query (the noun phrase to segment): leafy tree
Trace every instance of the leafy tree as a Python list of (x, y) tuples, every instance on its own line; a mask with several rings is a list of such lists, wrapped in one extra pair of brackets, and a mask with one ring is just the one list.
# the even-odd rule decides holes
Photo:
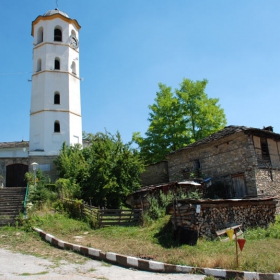
[(150, 111), (148, 120), (150, 121), (150, 125), (146, 134), (147, 138), (142, 138), (139, 132), (133, 134), (133, 140), (141, 147), (141, 154), (147, 161), (154, 162), (162, 160), (165, 155), (182, 147), (183, 144), (188, 143), (189, 136), (186, 130), (186, 122), (180, 108), (180, 104), (178, 98), (174, 97), (171, 87), (167, 87), (166, 85), (159, 83), (159, 90), (156, 94), (155, 103), (149, 106)]
[(188, 79), (184, 79), (180, 85), (180, 89), (176, 89), (172, 94), (172, 88), (160, 83), (159, 90), (156, 94), (155, 103), (149, 106), (150, 111), (149, 116), (150, 125), (146, 133), (146, 138), (141, 137), (139, 132), (133, 133), (133, 141), (137, 143), (140, 149), (141, 155), (148, 164), (163, 160), (167, 154), (205, 137), (223, 128), (226, 124), (226, 120), (224, 112), (218, 104), (219, 99), (215, 98), (209, 98), (205, 92), (205, 88), (207, 84), (207, 80), (198, 81), (194, 82)]
[(216, 98), (208, 98), (207, 94), (205, 93), (205, 89), (208, 82), (206, 79), (199, 81), (194, 82), (188, 79), (183, 79), (180, 90), (176, 90), (176, 94), (180, 103), (182, 112), (186, 121), (187, 126), (186, 128), (189, 132), (191, 136), (190, 143), (197, 141), (210, 135), (222, 129), (226, 124), (226, 118), (223, 110), (218, 103), (220, 99)]
[(82, 197), (86, 200), (91, 199), (94, 205), (99, 206), (106, 206), (110, 208), (118, 207), (123, 203), (126, 196), (131, 192), (140, 187), (140, 181), (139, 176), (143, 169), (143, 164), (138, 152), (130, 147), (130, 144), (124, 144), (119, 133), (114, 136), (107, 132), (106, 133), (88, 134), (83, 137), (88, 140), (90, 145), (82, 149), (76, 146), (72, 147), (68, 147), (64, 144), (59, 156), (55, 162), (60, 173), (60, 177), (69, 179), (81, 186), (82, 192)]
[(81, 145), (77, 144), (73, 146), (67, 146), (65, 142), (64, 142), (60, 151), (60, 155), (54, 160), (60, 177), (61, 178), (69, 179), (72, 184), (79, 183), (77, 184), (81, 185), (87, 181), (89, 176), (89, 166), (84, 156), (84, 152)]

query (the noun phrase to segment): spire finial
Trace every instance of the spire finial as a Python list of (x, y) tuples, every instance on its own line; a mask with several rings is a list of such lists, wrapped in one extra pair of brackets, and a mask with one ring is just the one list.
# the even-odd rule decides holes
[(58, 0), (56, 0), (56, 8), (58, 11)]

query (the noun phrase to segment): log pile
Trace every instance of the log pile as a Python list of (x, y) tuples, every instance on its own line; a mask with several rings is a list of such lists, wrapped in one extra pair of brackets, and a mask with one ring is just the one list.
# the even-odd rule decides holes
[(172, 215), (171, 219), (175, 229), (182, 227), (198, 232), (199, 236), (214, 239), (216, 236), (216, 231), (226, 227), (229, 227), (234, 224), (241, 224), (243, 231), (250, 227), (266, 227), (271, 223), (275, 223), (276, 209), (277, 201), (272, 197), (268, 198), (261, 198), (237, 200), (185, 200), (175, 201), (172, 205), (170, 204), (167, 210), (168, 214)]

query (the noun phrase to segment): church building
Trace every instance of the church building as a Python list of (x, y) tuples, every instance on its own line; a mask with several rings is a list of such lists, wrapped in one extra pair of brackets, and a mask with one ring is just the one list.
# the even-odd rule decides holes
[(81, 27), (76, 19), (71, 19), (67, 14), (57, 9), (48, 11), (43, 15), (38, 16), (32, 23), (31, 34), (34, 38), (33, 47), (33, 66), (31, 99), (30, 112), (30, 124), (29, 141), (13, 142), (4, 142), (0, 143), (0, 187), (13, 187), (26, 186), (24, 179), (24, 174), (29, 171), (32, 172), (35, 168), (39, 168), (53, 180), (57, 179), (57, 172), (52, 160), (58, 155), (64, 141), (67, 145), (82, 144), (82, 125), (79, 68), (79, 32)]

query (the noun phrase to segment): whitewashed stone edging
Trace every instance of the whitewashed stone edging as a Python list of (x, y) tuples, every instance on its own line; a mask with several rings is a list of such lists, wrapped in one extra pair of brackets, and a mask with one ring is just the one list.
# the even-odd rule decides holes
[(239, 278), (249, 280), (280, 280), (280, 273), (266, 273), (248, 272), (219, 269), (204, 268), (200, 268), (188, 266), (176, 265), (168, 264), (160, 262), (133, 257), (110, 252), (105, 253), (100, 250), (92, 248), (66, 242), (58, 239), (52, 235), (45, 232), (38, 228), (32, 228), (39, 233), (42, 239), (48, 242), (52, 245), (64, 249), (71, 250), (83, 255), (97, 260), (101, 260), (125, 267), (148, 271), (156, 272), (169, 273), (198, 273), (211, 276), (228, 279), (239, 277)]

